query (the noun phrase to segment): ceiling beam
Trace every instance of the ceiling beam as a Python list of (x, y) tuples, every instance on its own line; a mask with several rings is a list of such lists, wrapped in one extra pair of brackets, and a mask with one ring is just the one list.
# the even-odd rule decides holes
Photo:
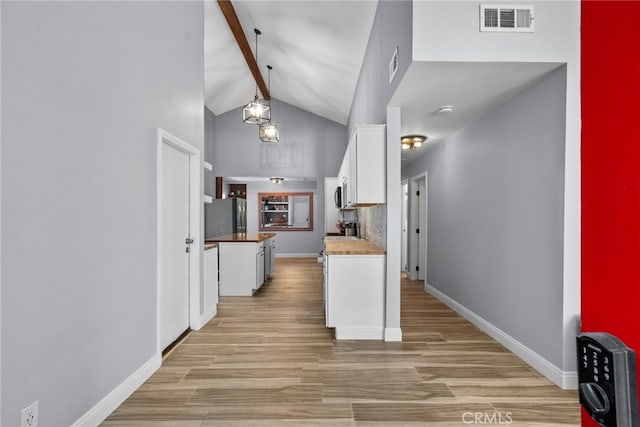
[(258, 87), (264, 99), (269, 101), (270, 95), (267, 86), (260, 71), (252, 50), (247, 40), (241, 25), (234, 8), (230, 0), (216, 0), (228, 24), (244, 57)]

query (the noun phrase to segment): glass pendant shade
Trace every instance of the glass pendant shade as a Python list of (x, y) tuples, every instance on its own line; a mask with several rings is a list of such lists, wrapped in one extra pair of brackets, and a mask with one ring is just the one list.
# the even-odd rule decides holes
[(243, 121), (247, 123), (260, 125), (269, 122), (271, 117), (270, 106), (263, 100), (258, 98), (257, 94), (252, 101), (246, 105), (243, 109)]
[(279, 142), (279, 131), (276, 125), (270, 122), (260, 126), (259, 131), (259, 137), (262, 142), (275, 143)]

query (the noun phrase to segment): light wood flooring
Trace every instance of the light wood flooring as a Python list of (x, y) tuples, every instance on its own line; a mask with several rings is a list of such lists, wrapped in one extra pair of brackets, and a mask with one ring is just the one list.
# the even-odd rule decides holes
[(422, 282), (402, 280), (402, 343), (387, 343), (380, 341), (336, 341), (330, 329), (325, 328), (322, 301), (322, 266), (313, 259), (278, 259), (274, 277), (252, 297), (221, 297), (216, 318), (200, 330), (191, 334), (166, 357), (161, 368), (103, 423), (104, 427), (129, 426), (205, 427), (222, 426), (414, 426), (512, 425), (517, 426), (580, 426), (577, 392), (561, 390), (499, 344), (424, 291)]

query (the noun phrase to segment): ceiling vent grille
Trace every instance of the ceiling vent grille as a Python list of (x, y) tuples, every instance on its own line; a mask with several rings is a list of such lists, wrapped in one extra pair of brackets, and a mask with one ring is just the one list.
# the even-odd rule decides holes
[(485, 32), (534, 32), (534, 10), (533, 6), (513, 5), (480, 5), (480, 31)]

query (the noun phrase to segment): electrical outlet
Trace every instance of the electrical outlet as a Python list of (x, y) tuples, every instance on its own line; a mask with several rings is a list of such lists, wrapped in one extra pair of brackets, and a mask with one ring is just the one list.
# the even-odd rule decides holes
[(38, 423), (38, 401), (36, 401), (31, 404), (23, 409), (22, 408), (21, 415), (21, 427), (37, 427)]

